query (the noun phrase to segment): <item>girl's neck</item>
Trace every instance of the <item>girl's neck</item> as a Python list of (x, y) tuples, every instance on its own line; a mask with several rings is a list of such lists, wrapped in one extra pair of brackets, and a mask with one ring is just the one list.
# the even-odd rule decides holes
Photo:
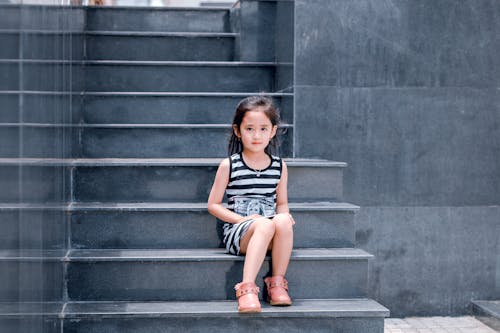
[(259, 152), (251, 152), (244, 150), (242, 152), (242, 156), (245, 162), (248, 166), (253, 168), (260, 169), (267, 167), (270, 161), (270, 157), (269, 156), (265, 151)]

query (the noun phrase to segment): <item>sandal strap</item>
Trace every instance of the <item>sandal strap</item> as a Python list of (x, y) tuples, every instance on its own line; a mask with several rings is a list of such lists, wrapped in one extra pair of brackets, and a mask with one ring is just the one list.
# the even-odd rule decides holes
[(288, 291), (288, 284), (287, 280), (283, 278), (284, 279), (277, 280), (270, 278), (272, 279), (267, 280), (266, 283), (266, 284), (269, 290), (270, 289), (276, 287), (282, 287), (286, 290)]
[(241, 288), (241, 283), (235, 286), (236, 293), (236, 297), (238, 298), (244, 295), (249, 294), (256, 294), (258, 295), (260, 291), (260, 288), (255, 285), (256, 284), (250, 285), (251, 284), (246, 284), (242, 287)]

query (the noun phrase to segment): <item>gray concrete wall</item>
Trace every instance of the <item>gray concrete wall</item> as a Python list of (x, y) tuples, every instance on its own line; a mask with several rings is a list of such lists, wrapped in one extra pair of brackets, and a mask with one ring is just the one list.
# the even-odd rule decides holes
[(500, 2), (493, 0), (421, 0), (363, 0), (355, 1), (333, 0), (295, 0), (295, 156), (300, 157), (317, 157), (349, 162), (344, 181), (345, 200), (363, 206), (357, 217), (357, 239), (360, 246), (377, 256), (371, 263), (370, 288), (372, 297), (389, 307), (393, 316), (422, 315), (455, 315), (468, 313), (471, 299), (500, 299), (500, 223), (500, 68)]

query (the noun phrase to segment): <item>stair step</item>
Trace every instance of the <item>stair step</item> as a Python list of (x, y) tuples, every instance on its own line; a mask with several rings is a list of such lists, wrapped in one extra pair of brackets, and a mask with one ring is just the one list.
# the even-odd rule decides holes
[[(0, 191), (0, 202), (7, 203), (43, 203), (48, 204), (58, 202), (71, 200), (70, 195), (71, 191), (70, 186), (71, 182), (70, 175), (70, 171), (67, 167), (55, 164), (49, 166), (45, 162), (30, 164), (25, 164), (19, 159), (0, 158), (0, 182), (2, 185), (2, 191)], [(18, 184), (30, 184), (22, 188)]]
[(226, 8), (165, 8), (141, 7), (128, 8), (112, 7), (103, 7), (97, 8), (87, 7), (87, 30), (126, 31), (132, 30), (137, 31), (192, 32), (225, 32), (229, 31), (229, 10)]
[(2, 302), (21, 301), (35, 301), (39, 300), (54, 301), (60, 300), (63, 293), (64, 285), (64, 264), (63, 259), (67, 252), (66, 250), (17, 250), (0, 250), (0, 281), (2, 281), (0, 288), (0, 298)]
[[(241, 280), (244, 257), (225, 254), (225, 249), (204, 249), (174, 250), (72, 250), (64, 259), (67, 263), (68, 297), (73, 301), (96, 300), (102, 301), (129, 300), (139, 301), (190, 300), (214, 300), (235, 299), (233, 286)], [(294, 249), (287, 273), (292, 296), (296, 298), (315, 298), (319, 299), (365, 297), (367, 284), (367, 261), (373, 256), (361, 250), (350, 248), (336, 248), (332, 249)], [(269, 257), (265, 262), (256, 281), (262, 288), (263, 278), (268, 272)]]
[[(53, 93), (49, 92), (30, 92), (26, 91), (22, 92), (17, 91), (5, 92), (0, 92), (0, 104), (2, 107), (2, 112), (0, 112), (0, 123), (13, 123), (20, 122), (20, 103), (22, 99), (22, 121), (30, 123), (69, 123), (74, 119), (80, 119), (80, 112), (82, 101), (82, 96), (78, 94)], [(66, 105), (70, 106), (71, 110), (59, 106)]]
[[(70, 60), (83, 59), (84, 53), (84, 41), (82, 32), (59, 31), (25, 30), (13, 29), (0, 29), (0, 45), (3, 45), (0, 49), (0, 59), (17, 59), (21, 58), (26, 59), (65, 59)], [(43, 45), (43, 47), (38, 47), (20, 48), (21, 43), (24, 45)], [(72, 46), (68, 47), (69, 43)]]
[[(8, 320), (12, 321), (43, 316), (46, 322), (53, 322), (59, 330), (58, 320), (64, 323), (65, 332), (80, 332), (91, 333), (100, 331), (125, 333), (139, 331), (144, 333), (151, 332), (178, 332), (178, 330), (212, 332), (284, 332), (302, 332), (306, 331), (323, 332), (349, 332), (382, 333), (384, 318), (389, 315), (389, 311), (375, 301), (368, 299), (327, 299), (323, 300), (305, 299), (296, 299), (291, 307), (271, 307), (266, 302), (262, 304), (262, 314), (242, 315), (237, 313), (235, 301), (185, 302), (78, 302), (56, 303), (0, 303), (0, 325), (5, 328), (10, 326), (3, 324)], [(6, 333), (19, 332), (16, 329)], [(22, 331), (28, 333), (35, 331)]]
[[(144, 248), (160, 248), (167, 249), (220, 247), (222, 235), (221, 225), (207, 211), (206, 203), (156, 203), (88, 204), (71, 204), (71, 242), (73, 248), (93, 249)], [(341, 203), (291, 203), (290, 208), (296, 222), (294, 229), (294, 244), (296, 248), (337, 247), (349, 247), (354, 246), (355, 239), (354, 222), (354, 214), (358, 207), (353, 205)]]
[(481, 321), (495, 330), (500, 331), (500, 300), (496, 300), (486, 301), (479, 300), (475, 301), (472, 301), (473, 308), (473, 312), (476, 318), (477, 318)]
[(5, 123), (0, 125), (0, 156), (6, 158), (13, 158), (21, 156), (38, 158), (49, 157), (58, 157), (69, 156), (73, 148), (73, 143), (69, 140), (64, 140), (65, 134), (70, 133), (71, 129), (69, 125), (56, 126), (49, 124), (19, 124)]
[[(115, 249), (124, 248), (128, 249), (157, 248), (165, 249), (184, 248), (210, 248), (219, 247), (221, 230), (214, 217), (207, 213), (206, 203), (73, 203), (62, 205), (28, 204), (0, 204), (0, 222), (3, 231), (0, 235), (0, 249), (28, 248), (37, 249), (63, 248), (65, 243), (65, 225), (70, 214), (71, 247), (81, 249)], [(345, 203), (324, 203), (291, 203), (290, 208), (296, 222), (294, 244), (296, 248), (335, 247), (354, 247), (354, 214), (360, 207)], [(178, 225), (186, 226), (180, 234)]]
[(165, 61), (85, 61), (85, 68), (86, 81), (85, 86), (86, 91), (156, 91), (185, 92), (189, 91), (206, 92), (214, 91), (221, 92), (231, 91), (252, 92), (274, 92), (274, 81), (275, 63), (222, 62), (211, 62), (201, 61), (197, 62)]
[[(0, 91), (18, 91), (20, 88), (20, 83), (19, 76), (22, 68), (23, 77), (22, 84), (22, 89), (28, 91), (50, 91), (54, 92), (73, 91), (83, 91), (84, 86), (83, 61), (53, 60), (36, 60), (26, 59), (22, 60), (12, 59), (0, 59)], [(83, 78), (70, 80), (69, 78)]]
[[(7, 91), (15, 91), (19, 89), (19, 76), (21, 64), (23, 69), (23, 89), (30, 91), (65, 91), (110, 92), (161, 92), (165, 91), (174, 92), (244, 92), (249, 93), (274, 92), (274, 74), (277, 64), (265, 62), (192, 61), (155, 61), (103, 60), (87, 61), (12, 59), (0, 59), (0, 90)], [(67, 81), (59, 78), (68, 76), (68, 71), (72, 72), (70, 77), (83, 79)]]
[(156, 60), (163, 61), (170, 60), (177, 61), (181, 60), (188, 61), (230, 61), (234, 60), (234, 45), (236, 34), (220, 33), (169, 33), (147, 32), (98, 32), (94, 33), (88, 32), (86, 35), (86, 59), (101, 60)]
[[(55, 202), (50, 199), (54, 196), (56, 202), (61, 200), (56, 193), (71, 193), (64, 190), (63, 185), (70, 183), (69, 178), (64, 181), (59, 176), (64, 173), (64, 168), (71, 170), (74, 183), (73, 192), (75, 202), (206, 202), (215, 176), (216, 169), (222, 159), (216, 158), (140, 159), (74, 159), (0, 158), (0, 180), (4, 181), (6, 191), (0, 191), (0, 202), (8, 203), (19, 202), (18, 186), (20, 165), (25, 172), (24, 177), (33, 174), (33, 179), (26, 179), (38, 185), (39, 192), (26, 193), (25, 202)], [(347, 163), (305, 159), (285, 159), (289, 168), (289, 180), (288, 189), (290, 202), (342, 201), (342, 175)], [(53, 179), (61, 179), (59, 183), (55, 183)]]
[[(2, 108), (0, 115), (0, 123), (14, 123), (19, 122), (19, 105), (21, 96), (23, 103), (23, 122), (28, 123), (49, 123), (53, 124), (64, 123), (115, 124), (180, 124), (184, 123), (199, 124), (216, 124), (228, 122), (233, 118), (236, 107), (240, 100), (254, 94), (241, 92), (212, 93), (208, 92), (97, 92), (86, 94), (43, 91), (0, 91), (0, 104)], [(272, 97), (280, 111), (283, 123), (293, 123), (293, 93), (270, 93), (265, 95)], [(62, 104), (71, 106), (71, 114), (67, 109), (59, 108)]]
[[(83, 114), (84, 123), (203, 123), (207, 124), (224, 123), (232, 120), (236, 107), (240, 100), (252, 94), (243, 93), (139, 93), (103, 94), (98, 93), (85, 95), (85, 102)], [(280, 111), (281, 120), (286, 123), (293, 123), (293, 94), (274, 93), (270, 94)]]
[[(232, 131), (231, 124), (61, 124), (39, 123), (0, 123), (0, 156), (14, 158), (20, 155), (20, 144), (17, 144), (23, 132), (22, 140), (27, 148), (23, 149), (23, 156), (28, 157), (55, 157), (64, 156), (64, 152), (71, 152), (74, 157), (95, 158), (171, 158), (223, 157), (227, 156), (227, 144)], [(292, 156), (293, 125), (280, 125), (278, 134), (281, 143), (279, 148), (281, 157)], [(73, 142), (69, 140), (63, 140), (64, 135), (72, 134)]]
[(52, 31), (60, 29), (63, 27), (69, 31), (82, 31), (84, 28), (84, 12), (87, 7), (77, 6), (55, 6), (48, 7), (44, 5), (12, 4), (5, 4), (5, 0), (0, 6), (0, 29), (47, 30)]
[[(192, 158), (212, 156), (217, 157), (227, 157), (227, 146), (232, 130), (230, 125), (211, 124), (207, 125), (201, 124), (131, 124), (127, 125), (119, 124), (109, 125), (95, 125), (91, 127), (83, 127), (78, 130), (81, 149), (80, 157), (88, 158)], [(279, 148), (281, 157), (291, 156), (293, 151), (292, 143), (293, 130), (292, 126), (284, 126), (279, 128), (279, 137), (281, 144)]]

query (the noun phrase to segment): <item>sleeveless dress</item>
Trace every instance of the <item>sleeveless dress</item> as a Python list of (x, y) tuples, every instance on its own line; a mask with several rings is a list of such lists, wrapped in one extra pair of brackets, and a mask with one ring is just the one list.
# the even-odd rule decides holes
[[(243, 158), (241, 152), (233, 155), (229, 158), (230, 164), (230, 176), (228, 185), (226, 189), (226, 194), (228, 202), (228, 209), (243, 216), (248, 216), (256, 214), (271, 218), (276, 214), (276, 188), (281, 178), (282, 166), (282, 159), (276, 156), (270, 155), (271, 161), (270, 165), (262, 170), (255, 170), (247, 166)], [(228, 253), (236, 255), (240, 255), (240, 241), (250, 226), (256, 220), (250, 219), (236, 224), (226, 223), (223, 224), (223, 243)]]

